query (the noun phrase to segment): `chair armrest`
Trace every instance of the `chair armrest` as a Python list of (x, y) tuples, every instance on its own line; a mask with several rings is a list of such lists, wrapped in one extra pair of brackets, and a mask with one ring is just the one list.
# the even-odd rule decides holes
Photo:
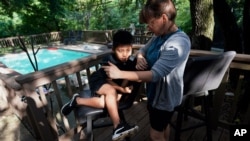
[[(75, 111), (77, 120), (78, 120), (80, 124), (85, 123), (87, 119), (87, 118), (91, 118), (93, 120), (99, 116), (104, 113), (104, 109), (90, 107), (88, 106), (81, 106), (77, 107)], [(88, 98), (91, 97), (91, 91), (89, 90), (84, 90), (79, 93), (80, 97), (84, 98)]]

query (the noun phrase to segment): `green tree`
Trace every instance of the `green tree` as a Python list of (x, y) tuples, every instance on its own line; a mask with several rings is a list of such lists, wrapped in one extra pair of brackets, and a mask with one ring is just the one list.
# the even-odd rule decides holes
[(177, 11), (177, 15), (176, 22), (178, 26), (188, 34), (191, 35), (192, 26), (191, 17), (190, 8), (190, 4), (189, 0), (174, 0), (174, 2), (176, 6)]

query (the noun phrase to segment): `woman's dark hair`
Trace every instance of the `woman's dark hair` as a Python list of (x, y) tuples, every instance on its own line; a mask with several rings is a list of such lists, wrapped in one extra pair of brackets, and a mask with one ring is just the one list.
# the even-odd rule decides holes
[(114, 49), (119, 46), (122, 45), (132, 45), (133, 41), (133, 37), (130, 32), (123, 30), (119, 30), (114, 34), (113, 39), (113, 48), (111, 49)]
[(176, 9), (172, 1), (173, 0), (147, 0), (146, 4), (145, 5), (141, 11), (140, 11), (139, 15), (139, 19), (140, 23), (146, 23), (152, 18), (158, 18), (163, 15), (161, 14), (166, 14), (166, 16), (170, 19), (168, 20), (174, 21), (176, 17)]

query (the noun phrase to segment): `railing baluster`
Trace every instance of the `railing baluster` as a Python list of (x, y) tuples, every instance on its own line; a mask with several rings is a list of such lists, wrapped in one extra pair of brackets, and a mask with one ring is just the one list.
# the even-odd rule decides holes
[(73, 96), (73, 93), (71, 87), (71, 83), (68, 75), (64, 77), (65, 79), (65, 83), (67, 90), (67, 95), (71, 97)]
[(77, 82), (78, 82), (79, 90), (83, 90), (82, 80), (81, 77), (80, 72), (76, 72)]
[[(58, 103), (59, 111), (60, 112), (61, 107), (62, 109), (63, 104), (61, 95), (56, 81), (52, 81), (52, 85), (54, 90), (54, 93), (56, 97)], [(66, 117), (60, 113), (61, 118), (63, 123), (66, 130), (69, 131), (70, 129), (69, 121), (68, 121), (67, 117)]]

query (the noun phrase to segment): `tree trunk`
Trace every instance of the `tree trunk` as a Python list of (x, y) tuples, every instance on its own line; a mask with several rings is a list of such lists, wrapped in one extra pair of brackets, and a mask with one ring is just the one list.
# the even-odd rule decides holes
[(192, 38), (191, 36), (192, 44), (192, 48), (195, 49), (210, 50), (212, 45), (213, 34), (214, 28), (214, 20), (213, 13), (214, 15), (213, 8), (213, 0), (190, 0), (191, 17), (192, 21)]
[(238, 53), (242, 53), (242, 42), (241, 38), (240, 31), (236, 22), (236, 19), (231, 11), (231, 7), (227, 4), (225, 0), (214, 0), (214, 8), (215, 16), (217, 17), (220, 27), (222, 30), (224, 37), (225, 40), (224, 41), (225, 44), (224, 49), (226, 51), (230, 50), (234, 50)]
[[(242, 40), (240, 35), (240, 31), (236, 22), (236, 19), (231, 11), (231, 7), (227, 4), (225, 0), (214, 0), (214, 8), (215, 16), (216, 16), (218, 20), (217, 20), (223, 34), (224, 38), (224, 51), (234, 50), (235, 51), (238, 53), (242, 53)], [(240, 72), (238, 69), (230, 69), (229, 80), (232, 91), (234, 91), (236, 88), (238, 83)]]
[[(247, 118), (247, 115), (245, 115), (249, 108), (250, 96), (250, 71), (245, 71), (244, 74), (243, 88), (244, 93), (241, 95), (238, 104), (237, 111), (235, 119), (241, 117), (239, 116), (244, 116)], [(245, 0), (243, 15), (243, 40), (244, 46), (243, 44), (244, 51), (242, 51), (246, 54), (250, 54), (250, 42), (249, 38), (250, 30), (249, 24), (250, 26), (250, 2), (249, 0)], [(244, 122), (248, 122), (249, 124), (249, 119), (245, 119), (247, 121), (242, 121)], [(237, 117), (238, 115), (239, 117)]]

